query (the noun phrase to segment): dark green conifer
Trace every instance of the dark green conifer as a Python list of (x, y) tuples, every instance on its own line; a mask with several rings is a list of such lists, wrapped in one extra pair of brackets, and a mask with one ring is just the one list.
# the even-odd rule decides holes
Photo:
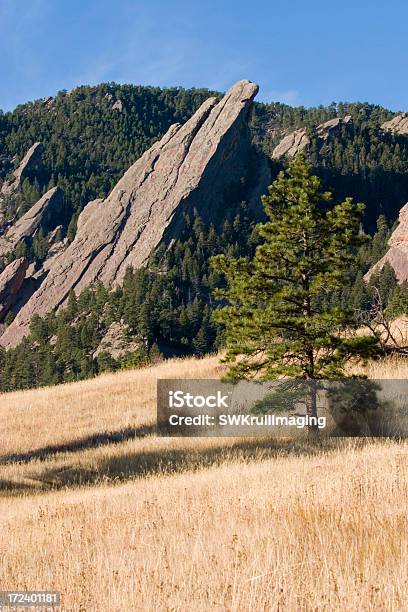
[(230, 365), (229, 375), (233, 378), (249, 378), (257, 375), (262, 379), (268, 380), (286, 376), (310, 380), (306, 410), (310, 416), (316, 416), (316, 380), (336, 378), (343, 375), (346, 362), (354, 356), (366, 356), (377, 340), (370, 337), (352, 337), (347, 333), (355, 324), (350, 310), (328, 300), (321, 300), (322, 296), (339, 290), (348, 279), (355, 256), (355, 250), (363, 239), (359, 230), (364, 206), (346, 198), (342, 203), (333, 205), (331, 193), (322, 191), (320, 179), (313, 175), (303, 156), (298, 156), (285, 173), (281, 172), (269, 189), (269, 195), (262, 199), (268, 220), (257, 228), (263, 241), (252, 259), (231, 259), (224, 255), (213, 258), (213, 265), (226, 276), (227, 288), (218, 292), (218, 297), (230, 302), (217, 313), (216, 318), (226, 326), (227, 351), (226, 360)]

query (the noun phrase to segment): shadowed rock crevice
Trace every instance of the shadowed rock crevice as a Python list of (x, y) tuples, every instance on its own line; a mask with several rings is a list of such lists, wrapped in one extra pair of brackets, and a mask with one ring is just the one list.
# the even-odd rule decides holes
[(3, 320), (11, 308), (16, 304), (25, 276), (28, 265), (26, 258), (20, 258), (10, 263), (3, 271), (0, 275), (0, 322)]

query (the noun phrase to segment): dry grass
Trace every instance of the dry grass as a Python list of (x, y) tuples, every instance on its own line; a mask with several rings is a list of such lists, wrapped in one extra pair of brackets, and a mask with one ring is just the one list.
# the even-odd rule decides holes
[(213, 356), (203, 359), (184, 359), (166, 361), (154, 367), (125, 371), (118, 374), (106, 374), (90, 380), (24, 392), (17, 392), (0, 395), (0, 417), (2, 424), (1, 454), (21, 453), (83, 440), (95, 436), (132, 429), (136, 430), (153, 424), (155, 420), (156, 383), (158, 378), (219, 378), (222, 371), (218, 357)]
[[(294, 610), (408, 610), (408, 536), (406, 510), (408, 503), (408, 444), (386, 441), (327, 441), (320, 446), (299, 442), (296, 446), (277, 440), (161, 439), (154, 435), (154, 398), (157, 377), (219, 377), (221, 369), (215, 356), (201, 360), (170, 361), (152, 368), (106, 376), (86, 382), (49, 389), (0, 396), (0, 413), (4, 426), (0, 462), (0, 481), (4, 485), (0, 503), (0, 590), (47, 588), (63, 591), (63, 611), (87, 611)], [(368, 374), (375, 378), (407, 378), (408, 367), (398, 360), (368, 366)]]
[(364, 374), (372, 379), (395, 379), (406, 380), (408, 377), (408, 359), (396, 356), (394, 357), (370, 362), (364, 367), (355, 367), (351, 369), (354, 374)]

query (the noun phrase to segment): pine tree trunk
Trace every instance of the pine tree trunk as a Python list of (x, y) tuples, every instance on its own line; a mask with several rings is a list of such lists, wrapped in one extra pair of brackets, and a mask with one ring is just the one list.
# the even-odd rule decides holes
[(309, 418), (313, 417), (312, 423), (308, 422), (308, 429), (309, 433), (316, 434), (318, 430), (317, 419), (317, 381), (314, 379), (307, 379), (307, 390), (306, 409), (306, 413)]

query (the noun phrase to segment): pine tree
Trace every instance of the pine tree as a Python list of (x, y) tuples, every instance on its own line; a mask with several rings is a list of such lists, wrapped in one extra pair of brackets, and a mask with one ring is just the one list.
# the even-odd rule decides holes
[(211, 327), (211, 313), (208, 307), (205, 307), (202, 320), (201, 326), (198, 332), (193, 341), (193, 347), (195, 351), (198, 355), (203, 355), (209, 352), (212, 342), (213, 338), (212, 337), (213, 335)]
[(387, 304), (389, 297), (394, 290), (397, 286), (397, 281), (394, 269), (392, 267), (387, 261), (381, 270), (380, 270), (378, 274), (373, 274), (370, 280), (369, 284), (370, 288), (376, 287), (378, 290), (383, 304)]
[(387, 317), (393, 319), (401, 315), (408, 315), (408, 284), (406, 280), (400, 285), (396, 285), (389, 295), (387, 307), (386, 311)]
[(364, 280), (360, 269), (357, 274), (352, 288), (350, 292), (348, 297), (350, 306), (354, 311), (359, 312), (363, 311), (368, 309), (370, 305), (370, 293)]
[(355, 249), (363, 239), (359, 231), (364, 205), (354, 204), (350, 198), (333, 206), (331, 192), (322, 192), (320, 179), (313, 175), (303, 156), (298, 156), (285, 173), (281, 172), (269, 189), (269, 195), (262, 198), (268, 221), (258, 226), (259, 235), (265, 241), (257, 248), (253, 259), (230, 259), (223, 254), (213, 259), (213, 265), (226, 276), (227, 288), (218, 290), (217, 297), (228, 301), (229, 305), (220, 309), (215, 317), (226, 326), (227, 351), (226, 360), (230, 365), (229, 376), (234, 379), (258, 377), (264, 380), (271, 380), (286, 376), (307, 380), (307, 414), (316, 418), (316, 380), (337, 378), (343, 375), (346, 362), (353, 357), (367, 355), (376, 339), (369, 337), (351, 337), (345, 332), (354, 326), (352, 314), (345, 308), (322, 297), (340, 289), (349, 278), (349, 272), (355, 256)]

